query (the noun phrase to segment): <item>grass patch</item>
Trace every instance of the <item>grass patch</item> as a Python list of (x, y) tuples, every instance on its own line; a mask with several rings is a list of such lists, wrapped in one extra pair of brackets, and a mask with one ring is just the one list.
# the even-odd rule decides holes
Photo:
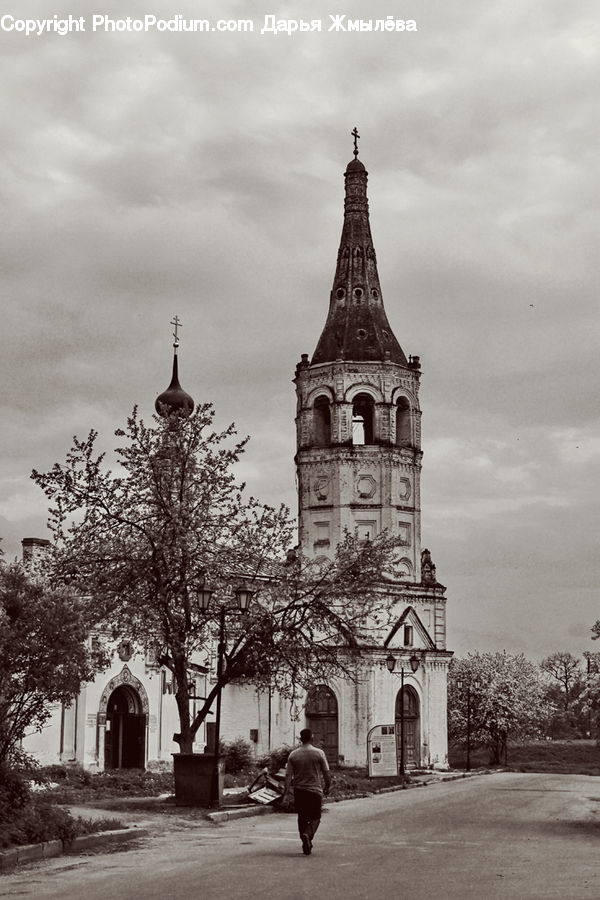
[[(501, 767), (514, 771), (538, 773), (581, 774), (596, 776), (600, 775), (600, 748), (595, 740), (566, 740), (538, 741), (509, 745), (506, 764)], [(485, 748), (474, 748), (471, 753), (471, 768), (489, 767), (489, 751)], [(461, 748), (453, 748), (450, 753), (449, 760), (452, 768), (465, 768), (465, 751)]]
[(120, 797), (157, 797), (162, 794), (174, 793), (174, 781), (172, 771), (155, 771), (136, 769), (124, 769), (112, 770), (100, 773), (91, 773), (80, 766), (50, 766), (42, 769), (41, 774), (46, 784), (44, 795), (56, 804), (73, 804)]
[(557, 740), (555, 741), (542, 741), (519, 745), (508, 749), (507, 767), (516, 771), (544, 772), (570, 774), (600, 775), (600, 751), (595, 740)]
[[(401, 776), (392, 776), (369, 778), (365, 767), (346, 767), (332, 770), (332, 784), (329, 797), (334, 800), (347, 798), (366, 793), (372, 793), (385, 787), (402, 786), (402, 780)], [(409, 773), (405, 777), (405, 783), (409, 783), (411, 779)]]

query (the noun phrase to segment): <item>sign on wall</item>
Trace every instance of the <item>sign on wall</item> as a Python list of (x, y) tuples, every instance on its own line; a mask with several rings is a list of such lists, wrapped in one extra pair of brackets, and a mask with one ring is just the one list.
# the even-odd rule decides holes
[(396, 733), (395, 725), (379, 725), (370, 729), (367, 736), (367, 748), (368, 770), (369, 777), (398, 776), (398, 767)]

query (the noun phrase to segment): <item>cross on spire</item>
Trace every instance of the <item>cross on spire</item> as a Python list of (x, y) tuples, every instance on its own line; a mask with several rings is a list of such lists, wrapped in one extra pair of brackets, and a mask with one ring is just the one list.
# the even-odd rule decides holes
[(173, 334), (174, 340), (173, 346), (175, 351), (179, 345), (178, 328), (182, 327), (182, 323), (176, 314), (170, 324), (174, 326), (174, 330)]
[(353, 151), (355, 159), (357, 158), (358, 154), (358, 144), (357, 142), (360, 137), (360, 136), (356, 127), (356, 125), (351, 133), (354, 139), (354, 151)]

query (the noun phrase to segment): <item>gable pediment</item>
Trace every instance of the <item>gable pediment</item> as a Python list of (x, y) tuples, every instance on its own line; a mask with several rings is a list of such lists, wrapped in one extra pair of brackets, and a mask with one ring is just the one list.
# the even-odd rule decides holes
[[(434, 641), (413, 607), (407, 607), (389, 633), (384, 643), (385, 649), (401, 649), (409, 647), (416, 649), (435, 650), (436, 646)], [(410, 626), (412, 629), (412, 642), (408, 644), (404, 643), (405, 631), (405, 626)]]

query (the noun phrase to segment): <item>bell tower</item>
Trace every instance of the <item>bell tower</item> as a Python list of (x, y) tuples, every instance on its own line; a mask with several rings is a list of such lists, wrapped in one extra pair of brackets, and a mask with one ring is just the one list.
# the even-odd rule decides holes
[(339, 679), (313, 688), (314, 692), (328, 690), (343, 713), (330, 727), (337, 735), (336, 753), (349, 764), (363, 764), (366, 745), (369, 770), (374, 775), (382, 759), (367, 737), (372, 734), (395, 735), (398, 765), (447, 767), (447, 672), (452, 653), (446, 649), (446, 588), (438, 582), (429, 550), (422, 548), (420, 484), (422, 456), (419, 393), (421, 369), (419, 356), (405, 354), (387, 319), (370, 227), (366, 169), (358, 157), (358, 133), (354, 130), (354, 158), (346, 165), (343, 226), (326, 322), (311, 360), (305, 353), (296, 367), (296, 463), (300, 546), (306, 556), (332, 556), (346, 529), (366, 540), (385, 530), (400, 540), (393, 574), (386, 572), (381, 584), (393, 603), (394, 622), (361, 648), (361, 675), (355, 684)]
[(312, 359), (305, 354), (296, 368), (297, 418), (297, 451), (295, 459), (297, 474), (300, 546), (307, 555), (326, 555), (342, 538), (345, 527), (366, 539), (386, 529), (402, 538), (402, 554), (395, 577), (413, 583), (421, 582), (421, 517), (420, 504), (421, 438), (419, 397), (420, 365), (419, 356), (406, 356), (390, 326), (385, 310), (370, 226), (367, 193), (368, 173), (358, 157), (356, 129), (354, 157), (346, 167), (344, 218), (327, 318)]

